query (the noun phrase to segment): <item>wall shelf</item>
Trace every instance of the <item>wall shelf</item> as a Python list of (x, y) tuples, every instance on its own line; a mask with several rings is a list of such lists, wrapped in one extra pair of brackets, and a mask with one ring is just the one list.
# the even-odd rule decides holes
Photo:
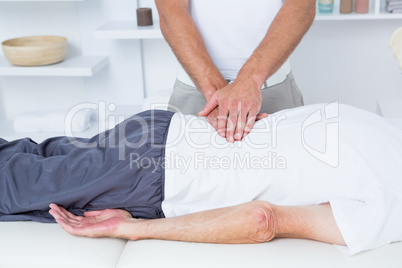
[(335, 21), (358, 20), (381, 20), (398, 19), (402, 19), (402, 14), (394, 14), (386, 12), (385, 11), (377, 14), (373, 13), (373, 12), (365, 14), (349, 13), (351, 14), (340, 14), (338, 9), (333, 11), (335, 12), (328, 14), (317, 13), (315, 20), (318, 21)]
[(361, 14), (353, 12), (349, 14), (340, 14), (340, 2), (339, 0), (335, 2), (333, 13), (326, 14), (318, 12), (318, 6), (317, 8), (317, 12), (315, 20), (318, 21), (335, 21), (339, 20), (343, 21), (348, 20), (385, 20), (398, 19), (402, 19), (402, 13), (397, 14), (390, 13), (386, 11), (386, 4), (385, 0), (378, 0), (370, 1), (371, 3), (368, 14)]
[[(153, 26), (142, 27), (138, 27), (136, 21), (110, 21), (94, 31), (94, 38), (111, 39), (159, 39), (163, 38), (158, 21), (154, 22)], [(354, 13), (348, 14), (340, 14), (339, 11), (334, 10), (334, 13), (329, 14), (325, 14), (317, 13), (315, 20), (318, 21), (330, 21), (363, 20), (379, 20), (398, 19), (402, 19), (402, 14), (394, 14), (386, 12), (385, 11), (378, 14), (371, 13), (365, 14), (358, 14)]]
[(146, 26), (138, 27), (136, 21), (110, 21), (104, 25), (99, 28), (95, 30), (94, 35), (96, 38), (113, 39), (159, 39), (163, 38), (159, 25), (159, 21), (155, 21), (153, 26)]
[(80, 2), (85, 0), (0, 0), (0, 2)]
[(67, 58), (62, 62), (57, 64), (44, 66), (32, 67), (24, 67), (14, 66), (9, 63), (4, 56), (0, 56), (0, 76), (45, 76), (84, 77), (91, 77), (108, 64), (108, 57), (96, 56), (78, 56)]

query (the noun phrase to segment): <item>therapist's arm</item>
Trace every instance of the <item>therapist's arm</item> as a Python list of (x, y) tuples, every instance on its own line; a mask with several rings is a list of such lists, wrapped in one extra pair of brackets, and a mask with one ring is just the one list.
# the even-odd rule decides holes
[(160, 17), (160, 25), (162, 33), (176, 56), (183, 67), (189, 75), (198, 89), (208, 101), (215, 91), (227, 85), (226, 81), (222, 75), (213, 63), (211, 58), (207, 51), (205, 44), (200, 33), (190, 15), (189, 8), (189, 0), (155, 0)]
[(286, 60), (297, 46), (314, 21), (315, 13), (316, 0), (286, 0), (282, 7), (269, 28), (266, 36), (252, 55), (242, 68), (234, 83), (230, 84), (216, 92), (211, 98), (203, 110), (199, 115), (204, 116), (219, 105), (219, 116), (218, 129), (226, 129), (226, 131), (221, 131), (220, 135), (224, 137), (230, 142), (236, 140), (240, 140), (249, 132), (250, 132), (255, 121), (255, 117), (261, 108), (261, 89), (264, 83), (271, 75), (275, 73)]
[(116, 209), (88, 212), (85, 217), (76, 216), (52, 203), (50, 212), (63, 229), (74, 235), (93, 237), (117, 237), (131, 240), (154, 239), (194, 242), (234, 244), (245, 243), (256, 243), (267, 242), (277, 237), (306, 238), (333, 244), (346, 245), (337, 226), (329, 204), (313, 206), (294, 207), (276, 206), (260, 200), (239, 205), (200, 212), (178, 217), (149, 220), (140, 220), (132, 218), (128, 212)]

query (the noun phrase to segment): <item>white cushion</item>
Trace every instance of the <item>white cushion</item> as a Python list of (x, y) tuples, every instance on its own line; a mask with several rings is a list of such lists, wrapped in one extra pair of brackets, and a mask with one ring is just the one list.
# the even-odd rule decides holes
[(67, 233), (57, 224), (47, 224), (32, 222), (0, 222), (0, 267), (14, 268), (15, 267), (36, 267), (40, 268), (55, 267), (60, 268), (67, 267), (72, 268), (87, 267), (94, 267), (98, 268), (105, 267), (115, 267), (127, 241), (119, 239), (105, 238), (95, 239), (73, 236)]
[(271, 242), (262, 244), (242, 245), (227, 245), (190, 243), (152, 240), (136, 241), (129, 241), (126, 246), (117, 265), (118, 268), (147, 267), (189, 267), (193, 268), (200, 267), (228, 267), (232, 268), (257, 267), (287, 267), (310, 268), (334, 267), (351, 268), (359, 267), (372, 268), (384, 267), (391, 268), (402, 267), (402, 243), (396, 243), (374, 250), (358, 254), (352, 257), (345, 255), (335, 246), (318, 242), (308, 240), (290, 239), (277, 239)]

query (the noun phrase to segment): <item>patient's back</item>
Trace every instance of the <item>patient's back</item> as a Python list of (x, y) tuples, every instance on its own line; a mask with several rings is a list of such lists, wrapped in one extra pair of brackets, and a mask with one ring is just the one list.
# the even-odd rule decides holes
[(166, 171), (164, 211), (167, 216), (180, 215), (213, 208), (233, 205), (254, 200), (263, 200), (281, 205), (304, 205), (315, 204), (335, 199), (358, 199), (366, 189), (378, 184), (402, 194), (402, 183), (400, 168), (402, 161), (402, 131), (389, 124), (382, 118), (376, 115), (350, 106), (335, 103), (312, 105), (278, 112), (256, 123), (251, 133), (242, 142), (228, 143), (215, 132), (205, 119), (177, 114), (173, 117), (169, 131), (166, 153)]

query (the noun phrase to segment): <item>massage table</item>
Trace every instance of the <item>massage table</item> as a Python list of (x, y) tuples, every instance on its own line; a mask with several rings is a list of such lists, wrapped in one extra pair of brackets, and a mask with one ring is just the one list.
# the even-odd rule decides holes
[(122, 239), (106, 238), (90, 238), (73, 236), (67, 233), (58, 224), (46, 224), (34, 222), (1, 222), (0, 227), (0, 268), (18, 267), (43, 268), (53, 267), (62, 268), (94, 267), (98, 268), (159, 267), (193, 267), (232, 267), (283, 267), (314, 268), (331, 267), (354, 268), (358, 267), (373, 268), (383, 267), (392, 268), (402, 268), (402, 243), (394, 243), (375, 250), (364, 252), (351, 257), (344, 254), (335, 246), (314, 241), (299, 239), (277, 239), (268, 243), (245, 245), (223, 245), (151, 240), (135, 241), (127, 241)]
[[(334, 268), (362, 267), (369, 268), (385, 267), (390, 268), (402, 268), (402, 243), (394, 243), (375, 250), (367, 251), (350, 257), (341, 252), (337, 246), (304, 239), (276, 239), (268, 243), (245, 245), (226, 245), (153, 240), (133, 241), (111, 238), (90, 238), (73, 236), (66, 232), (57, 224), (48, 224), (33, 222), (0, 222), (0, 268), (24, 267), (37, 268), (55, 267), (62, 268), (94, 267), (98, 268), (155, 267), (232, 267), (263, 267)], [(160, 95), (155, 99), (147, 99), (144, 104), (144, 109), (148, 109), (152, 102), (164, 103), (170, 93), (165, 93), (165, 100)]]

